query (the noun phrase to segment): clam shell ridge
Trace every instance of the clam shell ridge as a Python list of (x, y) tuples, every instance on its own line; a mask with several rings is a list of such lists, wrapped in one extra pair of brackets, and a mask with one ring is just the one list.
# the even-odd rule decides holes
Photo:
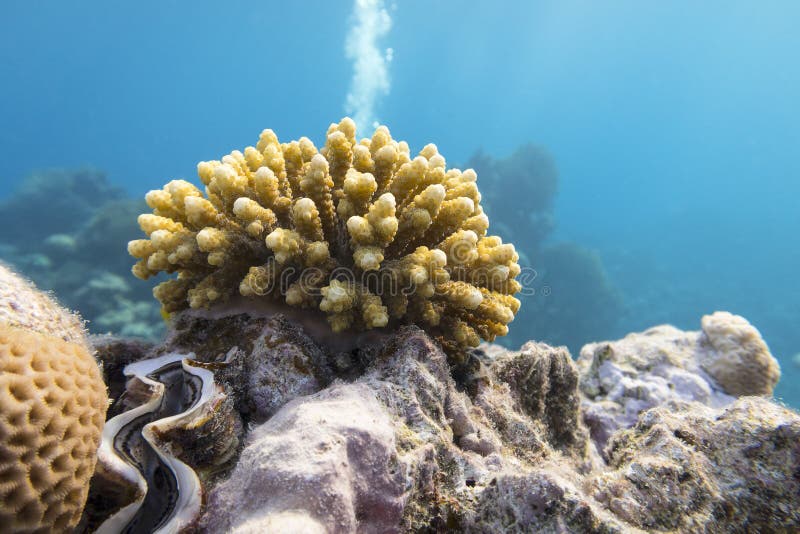
[(177, 532), (191, 527), (200, 514), (203, 496), (203, 486), (198, 471), (225, 463), (234, 453), (238, 444), (237, 429), (241, 424), (223, 387), (215, 381), (213, 372), (194, 360), (194, 354), (172, 353), (130, 364), (123, 371), (128, 380), (125, 392), (117, 402), (132, 407), (107, 421), (98, 452), (97, 491), (114, 495), (102, 497), (116, 502), (111, 515), (95, 520), (97, 533)]

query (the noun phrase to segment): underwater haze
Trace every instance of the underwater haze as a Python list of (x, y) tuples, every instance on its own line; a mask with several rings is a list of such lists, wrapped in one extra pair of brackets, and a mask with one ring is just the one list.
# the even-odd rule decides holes
[[(195, 164), (254, 143), (263, 128), (272, 128), (283, 141), (308, 136), (320, 146), (328, 125), (351, 113), (365, 136), (372, 134), (372, 120), (388, 125), (394, 138), (408, 140), (413, 153), (433, 141), (452, 167), (475, 166), (493, 229), (517, 246), (524, 264), (536, 270), (535, 294), (526, 301), (505, 343), (517, 345), (531, 338), (568, 346), (575, 356), (584, 342), (618, 337), (662, 323), (698, 331), (701, 316), (721, 309), (744, 316), (760, 330), (783, 369), (775, 396), (800, 408), (800, 116), (800, 3), (793, 1), (549, 1), (484, 2), (438, 1), (275, 2), (145, 1), (129, 3), (4, 0), (0, 10), (0, 256), (103, 327), (121, 333), (134, 317), (143, 326), (123, 332), (130, 335), (159, 335), (148, 286), (132, 279), (125, 243), (107, 245), (98, 234), (116, 227), (122, 236), (137, 214), (130, 201), (176, 177), (198, 182)], [(80, 250), (81, 241), (97, 243), (83, 252), (85, 261), (104, 264), (103, 279), (88, 289), (77, 278), (86, 270), (77, 260), (58, 260), (68, 250)], [(61, 184), (70, 184), (73, 196), (98, 199), (73, 212), (81, 221), (56, 221), (56, 206), (75, 203)], [(122, 310), (111, 317), (103, 299), (86, 297), (94, 290), (110, 292)]]

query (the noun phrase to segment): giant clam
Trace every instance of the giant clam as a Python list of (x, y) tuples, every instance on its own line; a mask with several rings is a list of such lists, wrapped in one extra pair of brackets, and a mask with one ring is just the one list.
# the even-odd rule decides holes
[(128, 378), (125, 389), (111, 410), (119, 413), (107, 421), (98, 453), (98, 464), (81, 530), (101, 533), (176, 532), (190, 529), (201, 511), (204, 479), (226, 464), (236, 452), (242, 428), (240, 418), (223, 386), (214, 377), (213, 368), (223, 364), (210, 364), (197, 361), (194, 354), (170, 353), (132, 363), (125, 367), (124, 374)]

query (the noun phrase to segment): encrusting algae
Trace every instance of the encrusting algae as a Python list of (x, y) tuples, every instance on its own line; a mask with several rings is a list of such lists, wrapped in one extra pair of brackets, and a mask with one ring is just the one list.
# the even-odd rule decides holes
[(356, 140), (356, 124), (347, 117), (328, 129), (325, 146), (319, 151), (308, 138), (281, 144), (272, 130), (263, 130), (256, 146), (224, 156), (221, 161), (199, 162), (198, 174), (205, 187), (205, 195), (188, 181), (174, 180), (145, 196), (154, 213), (140, 215), (137, 222), (149, 238), (129, 242), (128, 253), (139, 259), (132, 272), (143, 280), (161, 272), (178, 273), (178, 277), (159, 284), (153, 291), (167, 313), (189, 308), (206, 308), (239, 293), (248, 298), (281, 300), (293, 307), (316, 308), (325, 314), (333, 332), (368, 330), (394, 324), (417, 324), (439, 339), (452, 352), (505, 334), (521, 303), (512, 296), (520, 290), (518, 256), (512, 244), (504, 244), (499, 237), (486, 235), (489, 222), (481, 207), (474, 170), (446, 169), (445, 160), (430, 143), (412, 160), (407, 142), (393, 140), (386, 126), (377, 127), (371, 139)]

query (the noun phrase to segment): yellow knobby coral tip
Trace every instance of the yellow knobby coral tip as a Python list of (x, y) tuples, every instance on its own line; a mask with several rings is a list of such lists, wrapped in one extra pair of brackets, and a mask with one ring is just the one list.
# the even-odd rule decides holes
[(346, 283), (334, 279), (329, 286), (322, 288), (322, 299), (319, 306), (322, 311), (338, 313), (348, 310), (353, 306), (355, 297), (354, 290)]
[(384, 258), (381, 247), (357, 247), (353, 255), (353, 259), (358, 267), (365, 271), (377, 270)]
[(218, 229), (210, 227), (206, 227), (197, 233), (196, 240), (201, 251), (207, 252), (211, 252), (221, 248), (227, 243), (224, 232)]
[(281, 228), (277, 228), (266, 237), (265, 243), (273, 252), (278, 263), (284, 263), (293, 258), (299, 255), (302, 242), (299, 233)]

